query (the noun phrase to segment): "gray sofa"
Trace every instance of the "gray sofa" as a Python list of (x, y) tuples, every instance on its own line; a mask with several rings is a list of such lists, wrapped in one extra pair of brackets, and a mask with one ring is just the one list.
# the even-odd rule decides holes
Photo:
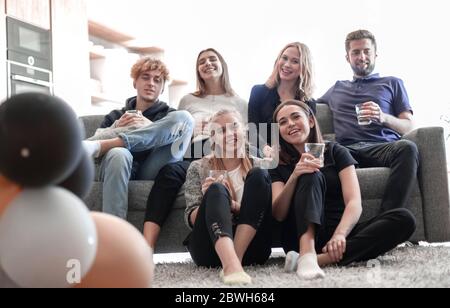
[[(443, 127), (428, 127), (417, 129), (403, 137), (417, 143), (420, 155), (420, 166), (418, 176), (408, 207), (413, 213), (417, 220), (417, 229), (411, 240), (416, 241), (422, 241), (437, 242), (450, 241), (450, 207)], [(155, 251), (160, 253), (175, 252), (182, 252), (186, 250), (181, 243), (189, 232), (183, 219), (185, 205), (183, 188), (179, 193), (175, 204), (163, 228)], [(363, 209), (362, 220), (372, 217), (379, 209), (389, 171), (389, 168), (369, 168), (357, 170), (363, 201)], [(153, 181), (132, 181), (129, 186), (129, 202), (128, 221), (142, 231), (147, 198), (153, 185)], [(317, 117), (324, 135), (328, 139), (334, 139), (332, 113), (326, 105), (318, 105)], [(102, 203), (102, 183), (94, 182), (93, 187), (85, 202), (91, 210), (101, 211)], [(104, 116), (85, 116), (80, 118), (84, 125), (87, 137), (92, 136)]]

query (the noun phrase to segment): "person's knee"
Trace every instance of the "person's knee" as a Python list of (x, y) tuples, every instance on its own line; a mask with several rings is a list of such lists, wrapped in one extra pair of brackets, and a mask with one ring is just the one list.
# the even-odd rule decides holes
[(408, 234), (408, 238), (415, 232), (417, 223), (416, 224), (416, 219), (410, 210), (404, 208), (400, 208), (398, 209), (392, 210), (392, 214), (396, 216), (398, 221), (398, 226), (406, 233), (404, 234)]
[(258, 181), (260, 184), (264, 186), (271, 185), (271, 179), (268, 171), (264, 169), (258, 168), (260, 167), (256, 167), (252, 169), (251, 169), (247, 175), (247, 179), (250, 179)]
[(214, 183), (210, 185), (210, 186), (207, 190), (204, 196), (206, 200), (206, 204), (214, 204), (214, 206), (218, 206), (218, 204), (224, 204), (224, 202), (217, 202), (220, 200), (224, 200), (225, 197), (227, 200), (231, 200), (231, 196), (229, 191), (228, 190), (223, 184), (219, 183)]
[(182, 110), (178, 110), (180, 111), (176, 111), (169, 113), (168, 117), (175, 123), (183, 123), (187, 126), (192, 128), (193, 127), (195, 122), (193, 117), (192, 116), (189, 112)]
[(106, 154), (104, 159), (109, 167), (120, 168), (126, 167), (130, 169), (133, 161), (133, 157), (129, 150), (128, 150), (124, 148), (113, 148)]
[(409, 140), (400, 140), (396, 142), (395, 147), (397, 151), (399, 156), (403, 159), (408, 159), (408, 158), (418, 162), (419, 158), (419, 153), (417, 145), (413, 142)]
[(297, 188), (305, 187), (313, 187), (324, 186), (325, 184), (325, 179), (323, 173), (319, 171), (320, 172), (316, 172), (308, 174), (304, 174), (299, 177), (298, 181)]
[(177, 162), (175, 163), (170, 163), (163, 166), (159, 171), (157, 176), (155, 180), (156, 182), (161, 181), (173, 181), (182, 182), (181, 185), (184, 183), (186, 176), (187, 168), (190, 166), (186, 164), (188, 162)]
[(223, 184), (219, 183), (214, 183), (212, 184), (211, 184), (206, 193), (205, 196), (218, 195), (225, 195), (229, 196), (229, 192), (228, 190)]

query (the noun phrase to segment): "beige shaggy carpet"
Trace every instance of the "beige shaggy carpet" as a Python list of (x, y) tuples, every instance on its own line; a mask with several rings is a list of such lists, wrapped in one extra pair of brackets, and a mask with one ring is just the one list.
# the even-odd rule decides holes
[[(400, 247), (377, 259), (367, 262), (355, 264), (345, 268), (333, 267), (325, 268), (326, 278), (313, 281), (304, 281), (298, 278), (295, 273), (283, 273), (284, 257), (273, 256), (265, 266), (249, 267), (245, 269), (253, 279), (253, 283), (248, 287), (255, 288), (306, 288), (310, 287), (341, 288), (345, 287), (356, 288), (366, 287), (370, 288), (431, 287), (450, 287), (450, 248), (448, 244), (443, 246), (431, 246), (426, 243), (419, 246), (407, 247)], [(219, 278), (219, 269), (198, 268), (188, 259), (182, 263), (161, 263), (156, 265), (155, 276), (153, 287), (158, 288), (224, 288)], [(164, 256), (157, 256), (156, 260), (161, 259), (157, 262), (164, 262)]]
[[(341, 288), (345, 287), (356, 288), (366, 287), (370, 288), (429, 287), (437, 287), (450, 288), (450, 243), (438, 246), (421, 243), (421, 246), (405, 247), (400, 247), (383, 256), (369, 262), (354, 264), (346, 268), (332, 267), (325, 268), (326, 278), (312, 281), (304, 281), (298, 278), (295, 273), (283, 273), (284, 253), (276, 251), (266, 265), (246, 268), (247, 273), (253, 278), (253, 284), (249, 285), (250, 288), (307, 288), (312, 287)], [(219, 269), (200, 268), (194, 265), (188, 254), (155, 255), (156, 267), (153, 288), (225, 288), (219, 278)], [(16, 287), (0, 269), (0, 288)]]

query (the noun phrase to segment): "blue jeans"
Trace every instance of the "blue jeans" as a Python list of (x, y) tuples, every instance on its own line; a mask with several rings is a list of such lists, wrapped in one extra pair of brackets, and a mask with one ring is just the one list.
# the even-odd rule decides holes
[(123, 133), (118, 136), (125, 142), (125, 148), (114, 148), (107, 152), (103, 158), (100, 167), (100, 180), (103, 181), (103, 212), (117, 216), (126, 220), (128, 208), (128, 185), (132, 171), (133, 159), (131, 152), (141, 152), (151, 150), (150, 154), (140, 166), (136, 178), (138, 180), (154, 180), (162, 167), (169, 163), (181, 161), (190, 143), (194, 125), (194, 121), (191, 115), (185, 111), (176, 111), (170, 113), (162, 119), (147, 126), (128, 133)]

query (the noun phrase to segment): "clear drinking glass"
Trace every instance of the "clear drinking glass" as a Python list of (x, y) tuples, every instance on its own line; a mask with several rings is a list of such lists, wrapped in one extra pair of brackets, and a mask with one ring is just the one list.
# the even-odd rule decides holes
[(362, 126), (370, 125), (372, 122), (372, 120), (366, 116), (362, 116), (361, 114), (363, 109), (362, 106), (364, 104), (357, 104), (355, 107), (356, 112), (358, 120), (358, 124)]
[(305, 152), (310, 154), (316, 158), (320, 160), (320, 167), (323, 167), (324, 165), (324, 156), (325, 144), (323, 143), (305, 143)]
[(210, 170), (209, 173), (209, 177), (211, 177), (217, 180), (220, 178), (221, 178), (221, 182), (222, 181), (228, 177), (228, 172), (225, 170)]

